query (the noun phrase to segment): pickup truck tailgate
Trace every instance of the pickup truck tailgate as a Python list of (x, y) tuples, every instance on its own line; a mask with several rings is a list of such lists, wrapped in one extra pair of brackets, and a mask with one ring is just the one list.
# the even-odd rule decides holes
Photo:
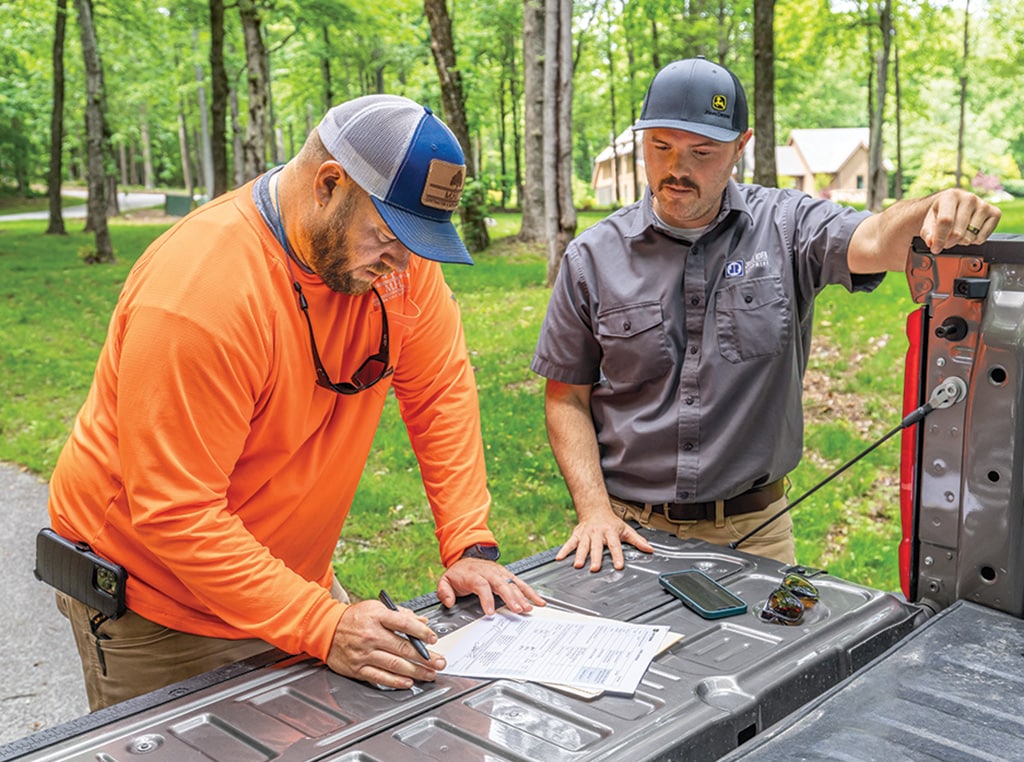
[[(196, 684), (185, 683), (87, 716), (80, 721), (0, 748), (0, 759), (124, 762), (244, 762), (328, 760), (332, 762), (400, 762), (404, 760), (540, 760), (547, 762), (586, 760), (716, 760), (871, 662), (914, 629), (920, 610), (894, 596), (826, 575), (814, 577), (822, 598), (798, 627), (760, 621), (756, 609), (783, 577), (780, 563), (724, 548), (647, 532), (656, 550), (653, 556), (629, 550), (626, 569), (593, 574), (553, 560), (553, 551), (511, 566), (556, 607), (615, 619), (666, 625), (684, 637), (654, 660), (635, 695), (587, 697), (536, 684), (504, 680), (488, 681), (441, 675), (436, 683), (419, 685), (411, 691), (385, 691), (336, 675), (317, 662), (284, 658)], [(747, 614), (711, 621), (699, 618), (659, 586), (657, 574), (695, 567), (722, 581), (751, 606)], [(432, 595), (409, 605), (424, 614), (438, 633), (451, 632), (481, 614), (474, 601), (464, 600), (447, 610)]]

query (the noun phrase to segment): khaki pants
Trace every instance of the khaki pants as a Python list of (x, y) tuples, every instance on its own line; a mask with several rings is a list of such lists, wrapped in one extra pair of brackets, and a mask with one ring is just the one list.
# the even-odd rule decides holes
[[(611, 504), (614, 511), (625, 520), (633, 520), (645, 527), (667, 532), (683, 539), (698, 539), (720, 545), (727, 545), (754, 529), (787, 505), (787, 498), (784, 496), (760, 511), (726, 517), (721, 509), (717, 520), (674, 521), (659, 513), (650, 512), (650, 506), (639, 508), (611, 497)], [(791, 514), (787, 513), (761, 531), (744, 541), (738, 549), (748, 553), (774, 559), (789, 565), (795, 564), (795, 547)]]
[[(106, 619), (97, 624), (93, 624), (99, 612), (59, 591), (56, 595), (57, 608), (70, 622), (82, 666), (91, 712), (195, 676), (222, 666), (246, 659), (270, 649), (271, 645), (259, 639), (230, 640), (196, 635), (167, 628), (130, 611), (115, 620)], [(330, 593), (338, 600), (348, 603), (348, 596), (336, 579)]]

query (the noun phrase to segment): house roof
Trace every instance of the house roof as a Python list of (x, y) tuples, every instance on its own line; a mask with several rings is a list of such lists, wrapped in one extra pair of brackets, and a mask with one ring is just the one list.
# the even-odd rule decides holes
[(833, 174), (839, 171), (842, 166), (859, 147), (869, 148), (870, 132), (868, 128), (830, 128), (828, 129), (795, 129), (791, 131), (786, 145), (795, 149), (802, 155), (809, 169), (815, 174)]
[(789, 146), (776, 146), (776, 171), (779, 176), (801, 176), (804, 170), (796, 153), (793, 147)]
[[(634, 133), (631, 127), (628, 127), (617, 136), (615, 141), (616, 155), (621, 156), (628, 155), (632, 152), (633, 148)], [(610, 145), (604, 148), (597, 156), (593, 162), (599, 163), (612, 159), (612, 146)]]
[[(805, 175), (805, 170), (795, 149), (790, 145), (775, 146), (776, 173), (780, 176), (799, 177)], [(754, 146), (756, 134), (748, 142), (744, 151), (744, 163), (749, 170), (755, 166)]]

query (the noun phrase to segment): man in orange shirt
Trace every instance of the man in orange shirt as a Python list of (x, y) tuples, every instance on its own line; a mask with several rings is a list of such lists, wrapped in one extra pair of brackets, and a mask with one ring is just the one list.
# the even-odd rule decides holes
[(437, 639), (422, 617), (369, 600), (351, 604), (335, 579), (331, 557), (370, 449), (389, 388), (393, 389), (419, 462), (445, 567), (436, 592), (444, 605), (473, 592), (490, 614), (497, 594), (512, 611), (523, 612), (544, 602), (533, 589), (497, 563), (497, 544), (487, 525), (489, 506), (475, 383), (456, 303), (437, 263), (473, 263), (451, 223), (464, 180), (463, 154), (453, 134), (430, 110), (402, 97), (380, 95), (355, 99), (330, 110), (293, 160), (195, 211), (156, 240), (136, 263), (121, 292), (88, 396), (50, 481), (50, 513), (53, 530), (125, 568), (127, 613), (113, 619), (62, 592), (57, 606), (71, 620), (93, 710), (277, 646), (288, 653), (310, 653), (341, 674), (397, 689), (435, 678), (444, 658), (422, 659), (401, 632), (430, 644)]

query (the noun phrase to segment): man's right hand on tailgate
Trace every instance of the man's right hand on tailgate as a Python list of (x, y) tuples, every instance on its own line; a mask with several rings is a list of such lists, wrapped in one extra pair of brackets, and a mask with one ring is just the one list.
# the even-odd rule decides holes
[(376, 600), (367, 600), (348, 606), (339, 621), (327, 662), (328, 667), (339, 674), (389, 688), (404, 689), (412, 688), (414, 681), (434, 681), (437, 672), (446, 666), (446, 660), (434, 652), (429, 663), (422, 660), (409, 640), (396, 633), (402, 633), (416, 637), (429, 646), (437, 641), (437, 636), (426, 624), (427, 620), (404, 608), (392, 611)]

